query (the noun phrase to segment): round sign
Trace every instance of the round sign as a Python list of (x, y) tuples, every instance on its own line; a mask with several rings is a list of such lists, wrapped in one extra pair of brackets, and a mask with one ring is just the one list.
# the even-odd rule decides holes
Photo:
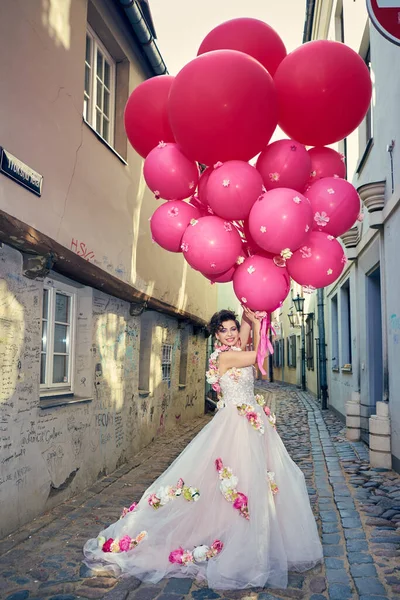
[(395, 44), (400, 45), (400, 0), (367, 0), (367, 8), (371, 21), (377, 30), (388, 40)]

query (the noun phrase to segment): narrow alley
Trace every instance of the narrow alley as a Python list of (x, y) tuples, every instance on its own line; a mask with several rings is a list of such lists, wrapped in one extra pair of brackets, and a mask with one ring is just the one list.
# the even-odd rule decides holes
[(88, 599), (121, 600), (174, 600), (185, 599), (204, 600), (221, 598), (271, 600), (282, 598), (314, 600), (344, 600), (348, 599), (377, 600), (400, 598), (400, 477), (395, 472), (369, 468), (367, 447), (361, 442), (351, 443), (344, 438), (344, 426), (332, 412), (321, 412), (313, 397), (292, 386), (261, 383), (258, 391), (265, 394), (268, 404), (277, 417), (277, 428), (290, 454), (303, 471), (324, 547), (325, 563), (304, 574), (291, 573), (287, 590), (251, 589), (233, 592), (212, 590), (188, 579), (165, 580), (156, 585), (142, 584), (134, 578), (118, 580), (106, 573), (95, 575), (82, 564), (82, 547), (87, 539), (97, 535), (100, 529), (118, 518), (122, 508), (140, 497), (151, 482), (171, 463), (187, 444), (213, 417), (209, 414), (173, 428), (144, 449), (129, 462), (85, 491), (0, 541), (1, 565), (0, 596), (5, 600), (67, 600)]

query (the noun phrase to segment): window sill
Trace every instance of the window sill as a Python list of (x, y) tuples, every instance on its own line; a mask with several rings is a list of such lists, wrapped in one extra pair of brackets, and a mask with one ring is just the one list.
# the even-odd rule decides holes
[(368, 140), (365, 149), (358, 163), (356, 170), (356, 175), (360, 175), (366, 163), (370, 153), (374, 144), (374, 141), (372, 137)]
[(186, 388), (186, 384), (183, 384), (179, 383), (178, 386), (179, 389), (182, 390), (180, 389), (184, 389)]
[(139, 396), (144, 397), (146, 397), (150, 395), (150, 391), (148, 390), (139, 390), (141, 389), (138, 390)]
[(341, 368), (341, 372), (344, 373), (350, 373), (351, 375), (352, 371), (352, 366), (344, 366)]
[(70, 395), (66, 396), (55, 395), (51, 396), (44, 396), (40, 398), (39, 404), (39, 408), (42, 410), (52, 408), (65, 406), (71, 404), (77, 404), (88, 403), (92, 402), (93, 398), (87, 398)]
[(337, 367), (332, 367), (332, 372), (339, 373), (340, 369)]
[(125, 166), (128, 166), (128, 164), (124, 158), (105, 140), (100, 136), (100, 135), (88, 121), (83, 117), (83, 121), (86, 125), (88, 127), (101, 143), (105, 145)]

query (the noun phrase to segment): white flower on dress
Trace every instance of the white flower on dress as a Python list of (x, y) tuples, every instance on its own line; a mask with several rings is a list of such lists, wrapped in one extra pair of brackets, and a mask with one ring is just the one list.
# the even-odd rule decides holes
[(305, 246), (301, 248), (300, 247), (300, 251), (302, 258), (307, 259), (305, 258), (310, 258), (312, 255), (311, 248)]
[(223, 187), (229, 187), (230, 183), (230, 180), (228, 179), (224, 179), (222, 183)]
[(295, 196), (293, 199), (293, 200), (296, 204), (300, 204), (302, 200), (301, 199), (299, 196)]
[(207, 555), (210, 549), (208, 546), (204, 545), (201, 546), (197, 546), (192, 552), (193, 558), (196, 563), (200, 563), (205, 562), (209, 559)]
[(286, 248), (282, 250), (281, 253), (280, 252), (282, 258), (286, 259), (290, 259), (292, 257), (293, 253), (289, 248)]
[(247, 269), (247, 270), (249, 274), (253, 274), (256, 270), (254, 266), (252, 265), (250, 265)]
[(327, 271), (327, 275), (332, 275), (333, 273), (333, 271), (330, 267)]
[(265, 226), (261, 226), (260, 228), (260, 232), (262, 233), (266, 233), (267, 229)]
[(220, 484), (220, 488), (223, 493), (225, 493), (232, 489), (235, 489), (238, 483), (238, 477), (232, 474), (231, 473), (230, 477), (226, 477), (221, 480)]
[(314, 217), (315, 222), (316, 222), (319, 227), (324, 227), (329, 223), (330, 219), (326, 212), (320, 212), (322, 213), (317, 212)]

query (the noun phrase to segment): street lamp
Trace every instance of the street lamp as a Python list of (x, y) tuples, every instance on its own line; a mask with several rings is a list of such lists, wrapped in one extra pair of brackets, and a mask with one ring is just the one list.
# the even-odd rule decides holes
[(304, 315), (304, 308), (305, 298), (297, 294), (297, 297), (292, 300), (294, 304), (297, 312), (301, 315), (301, 386), (303, 391), (306, 391), (306, 375), (305, 352), (305, 338)]

